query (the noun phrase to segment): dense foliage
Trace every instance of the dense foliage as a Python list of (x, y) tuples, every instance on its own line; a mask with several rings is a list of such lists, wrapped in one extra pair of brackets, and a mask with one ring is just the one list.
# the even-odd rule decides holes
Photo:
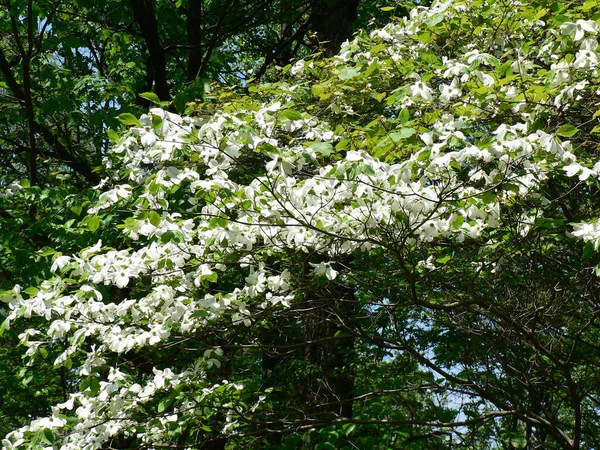
[[(123, 113), (119, 119), (128, 126), (106, 153), (100, 195), (67, 192), (61, 201), (64, 226), (56, 231), (74, 236), (72, 248), (46, 248), (37, 255), (53, 259), (50, 269), (37, 268), (46, 279), (34, 288), (17, 286), (3, 294), (9, 310), (3, 329), (27, 327), (20, 335), (31, 369), (52, 377), (51, 363), (61, 378), (64, 392), (40, 396), (54, 405), (49, 413), (12, 432), (3, 441), (3, 450), (22, 448), (94, 449), (99, 448), (597, 448), (600, 444), (597, 430), (600, 420), (598, 251), (600, 246), (597, 99), (599, 90), (598, 1), (590, 0), (582, 5), (550, 1), (455, 0), (412, 9), (409, 16), (347, 42), (333, 58), (307, 57), (287, 66), (279, 82), (247, 85), (245, 91), (223, 89), (188, 106), (183, 116), (170, 111), (163, 95), (144, 94), (156, 106), (140, 117)], [(26, 205), (30, 189), (17, 183), (3, 190), (2, 201)]]
[[(119, 235), (118, 229), (109, 226), (90, 234), (81, 222), (91, 201), (97, 200), (98, 192), (93, 187), (110, 172), (100, 164), (111, 143), (109, 138), (118, 139), (119, 115), (146, 112), (151, 103), (139, 94), (152, 90), (164, 99), (172, 98), (171, 110), (184, 112), (186, 101), (203, 98), (214, 84), (224, 83), (242, 86), (250, 77), (274, 80), (286, 64), (303, 54), (325, 51), (335, 53), (340, 44), (368, 20), (378, 21), (401, 8), (383, 11), (370, 1), (322, 0), (185, 0), (173, 2), (106, 0), (64, 2), (60, 0), (20, 1), (6, 0), (0, 8), (0, 146), (0, 238), (0, 290), (11, 289), (15, 283), (34, 287), (50, 276), (51, 256), (56, 252), (75, 253), (93, 244), (100, 238), (110, 246)], [(0, 342), (0, 437), (50, 410), (50, 405), (65, 397), (73, 385), (69, 371), (52, 369), (52, 357), (42, 366), (26, 367), (21, 360), (22, 352), (17, 345), (20, 332), (34, 324), (30, 322), (11, 328)]]

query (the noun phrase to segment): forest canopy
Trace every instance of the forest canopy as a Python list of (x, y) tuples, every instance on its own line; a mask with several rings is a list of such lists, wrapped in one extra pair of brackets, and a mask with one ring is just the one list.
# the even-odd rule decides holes
[[(166, 76), (163, 88), (157, 74), (140, 98), (152, 105), (146, 113), (121, 112), (108, 134), (111, 143), (100, 137), (102, 169), (89, 169), (96, 187), (78, 190), (72, 181), (84, 173), (67, 161), (52, 163), (64, 179), (49, 187), (15, 176), (0, 186), (1, 225), (14, 233), (27, 222), (38, 259), (26, 269), (5, 269), (16, 277), (3, 293), (6, 347), (19, 340), (25, 359), (18, 383), (34, 386), (43, 417), (24, 412), (2, 442), (2, 449), (175, 449), (304, 448), (324, 449), (535, 448), (575, 449), (600, 447), (599, 294), (600, 207), (598, 2), (451, 0), (413, 7), (405, 17), (392, 17), (386, 26), (358, 32), (334, 53), (323, 38), (268, 75), (230, 87), (213, 85), (179, 105)], [(37, 118), (31, 118), (30, 145), (45, 134)], [(45, 241), (34, 230), (50, 223), (53, 229)], [(319, 27), (313, 19), (305, 25), (318, 37)], [(19, 266), (12, 252), (3, 258)], [(379, 12), (402, 12), (391, 5)]]

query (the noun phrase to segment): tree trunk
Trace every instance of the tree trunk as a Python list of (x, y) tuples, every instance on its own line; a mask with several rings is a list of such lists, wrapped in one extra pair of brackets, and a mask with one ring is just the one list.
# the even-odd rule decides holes
[(190, 82), (194, 80), (198, 76), (202, 61), (203, 28), (202, 17), (203, 0), (189, 0), (188, 10), (187, 25), (188, 44), (189, 46), (187, 74), (187, 81)]
[(359, 0), (316, 0), (311, 12), (312, 40), (313, 51), (322, 51), (326, 56), (330, 57), (336, 54), (339, 50), (343, 42), (352, 38), (353, 32), (353, 22), (357, 19), (358, 15), (357, 11)]
[(132, 8), (134, 17), (140, 28), (150, 56), (151, 66), (148, 70), (152, 71), (155, 84), (156, 93), (161, 101), (171, 101), (167, 80), (165, 53), (160, 40), (157, 22), (152, 2), (152, 0), (130, 0), (130, 4)]
[(341, 285), (327, 285), (328, 289), (306, 302), (309, 310), (303, 322), (303, 330), (305, 342), (304, 358), (313, 368), (317, 368), (318, 372), (312, 376), (305, 392), (305, 399), (316, 414), (337, 417), (352, 418), (352, 402), (354, 386), (354, 375), (352, 365), (354, 354), (354, 339), (348, 337), (344, 326), (342, 322), (351, 317), (354, 309), (354, 294), (351, 289)]

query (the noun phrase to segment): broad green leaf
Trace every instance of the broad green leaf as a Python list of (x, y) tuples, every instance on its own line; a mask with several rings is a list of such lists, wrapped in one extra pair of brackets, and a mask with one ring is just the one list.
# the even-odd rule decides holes
[(118, 120), (124, 125), (129, 126), (134, 126), (141, 127), (141, 125), (137, 117), (130, 113), (123, 113), (118, 116)]
[(302, 120), (303, 116), (300, 112), (294, 109), (286, 109), (281, 111), (281, 115), (285, 118), (291, 120)]
[(160, 226), (161, 220), (162, 220), (160, 214), (159, 214), (155, 211), (150, 211), (149, 214), (149, 219), (150, 223), (156, 227)]
[(444, 19), (444, 14), (442, 13), (437, 13), (432, 16), (432, 17), (428, 19), (427, 24), (429, 27), (433, 27), (437, 25), (443, 21)]
[(410, 118), (410, 114), (409, 110), (405, 108), (400, 112), (399, 117), (400, 122), (404, 125), (408, 122)]
[(37, 288), (35, 287), (29, 287), (22, 291), (26, 294), (27, 294), (32, 297), (35, 296), (39, 292)]
[(89, 230), (93, 232), (97, 230), (98, 229), (100, 224), (100, 220), (99, 216), (95, 215), (91, 216), (90, 215), (87, 221), (87, 226)]
[(320, 142), (310, 145), (310, 146), (317, 154), (321, 154), (325, 156), (330, 156), (333, 152), (333, 146), (331, 143), (325, 142)]
[(356, 68), (350, 67), (344, 69), (340, 72), (339, 77), (341, 80), (345, 80), (357, 77), (359, 75), (359, 71)]
[(108, 137), (112, 142), (116, 142), (120, 139), (120, 135), (115, 131), (111, 129), (107, 129), (106, 132), (106, 133)]
[(138, 94), (140, 97), (145, 99), (151, 102), (156, 104), (160, 104), (162, 103), (157, 94), (156, 94), (152, 92), (146, 92)]
[(567, 137), (571, 137), (575, 135), (579, 130), (574, 126), (570, 124), (567, 124), (560, 126), (556, 133), (558, 136)]
[(591, 242), (587, 242), (583, 249), (582, 256), (582, 261), (586, 261), (594, 254), (595, 250), (594, 243), (590, 241)]
[(409, 138), (415, 134), (416, 130), (414, 128), (410, 128), (406, 127), (408, 128), (403, 128), (398, 132), (394, 132), (390, 133), (390, 137), (394, 142), (398, 142), (400, 140)]
[(41, 256), (48, 256), (52, 255), (56, 253), (56, 250), (49, 247), (45, 247), (38, 252)]

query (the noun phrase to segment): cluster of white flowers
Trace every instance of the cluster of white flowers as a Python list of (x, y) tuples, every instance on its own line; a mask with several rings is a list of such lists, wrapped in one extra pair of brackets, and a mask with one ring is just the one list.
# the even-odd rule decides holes
[[(519, 82), (493, 71), (505, 49), (500, 42), (513, 37), (491, 34), (468, 46), (458, 57), (441, 59), (434, 80), (417, 72), (399, 82), (404, 88), (394, 98), (399, 109), (410, 107), (417, 117), (428, 106), (472, 103), (474, 109), (464, 115), (443, 113), (419, 135), (413, 130), (397, 138), (415, 135), (420, 147), (401, 160), (390, 164), (373, 156), (369, 148), (338, 153), (338, 158), (322, 158), (320, 148), (332, 150), (340, 138), (326, 121), (294, 110), (289, 94), (252, 108), (222, 111), (207, 117), (183, 117), (154, 108), (111, 151), (112, 166), (122, 168), (125, 177), (104, 193), (88, 212), (93, 215), (125, 203), (132, 213), (122, 230), (132, 247), (120, 250), (102, 248), (102, 241), (77, 255), (56, 257), (51, 271), (58, 274), (27, 299), (17, 288), (13, 291), (7, 325), (20, 317), (41, 316), (52, 322), (45, 336), (34, 330), (20, 336), (32, 356), (46, 343), (67, 338), (68, 346), (55, 363), (64, 365), (87, 343), (87, 355), (74, 370), (83, 377), (93, 375), (111, 356), (165, 343), (175, 334), (186, 337), (216, 320), (227, 318), (234, 324), (253, 325), (253, 311), (291, 305), (293, 277), (288, 270), (274, 271), (267, 263), (268, 256), (284, 251), (319, 253), (323, 262), (311, 263), (314, 276), (326, 280), (339, 280), (344, 271), (335, 263), (338, 256), (395, 243), (414, 247), (440, 239), (478, 239), (488, 230), (502, 225), (501, 207), (533, 194), (554, 170), (583, 181), (600, 178), (600, 163), (590, 167), (578, 159), (568, 141), (562, 142), (551, 132), (529, 131), (538, 106), (522, 108), (527, 99)], [(208, 351), (199, 364), (179, 374), (157, 368), (143, 384), (115, 368), (97, 386), (72, 395), (68, 401), (56, 407), (50, 417), (39, 419), (9, 435), (3, 443), (3, 450), (26, 447), (26, 435), (41, 429), (54, 429), (64, 449), (95, 449), (119, 433), (131, 433), (138, 424), (132, 414), (157, 394), (184, 384), (198, 383), (207, 369), (218, 364), (220, 351)], [(552, 65), (546, 80), (554, 89), (550, 104), (565, 105), (582, 93), (588, 78), (597, 76), (597, 26), (594, 21), (565, 22), (553, 35), (550, 31), (538, 54), (516, 51), (510, 71), (524, 77), (533, 67), (533, 59), (545, 60)], [(407, 19), (371, 33), (373, 37), (385, 41), (393, 62), (418, 57), (436, 45), (414, 35), (469, 12), (465, 2), (438, 2), (431, 8), (416, 8)], [(508, 102), (520, 120), (488, 130), (489, 142), (479, 145), (471, 137), (487, 104)], [(182, 402), (168, 415), (146, 427), (142, 439), (149, 444), (161, 441), (169, 422), (178, 421), (178, 411), (193, 407)], [(338, 68), (367, 59), (371, 65), (381, 61), (355, 42), (346, 44), (334, 62)], [(228, 292), (212, 289), (231, 266), (246, 274), (238, 286)], [(573, 235), (600, 245), (598, 221), (575, 225)], [(554, 50), (566, 48), (569, 39), (579, 47), (574, 58), (557, 57)], [(105, 285), (124, 290), (126, 298), (111, 303)], [(244, 157), (249, 154), (262, 156), (262, 167), (245, 166)], [(536, 218), (527, 216), (518, 232), (525, 236)], [(291, 70), (299, 75), (313, 67), (301, 60)], [(393, 67), (382, 61), (381, 72), (391, 79)], [(436, 268), (431, 257), (420, 264), (429, 271)], [(127, 288), (143, 287), (134, 298), (128, 298)], [(63, 413), (75, 418), (67, 426)], [(205, 387), (207, 396), (219, 386)], [(543, 23), (527, 24), (539, 30)], [(234, 418), (228, 418), (228, 427), (234, 427)]]

